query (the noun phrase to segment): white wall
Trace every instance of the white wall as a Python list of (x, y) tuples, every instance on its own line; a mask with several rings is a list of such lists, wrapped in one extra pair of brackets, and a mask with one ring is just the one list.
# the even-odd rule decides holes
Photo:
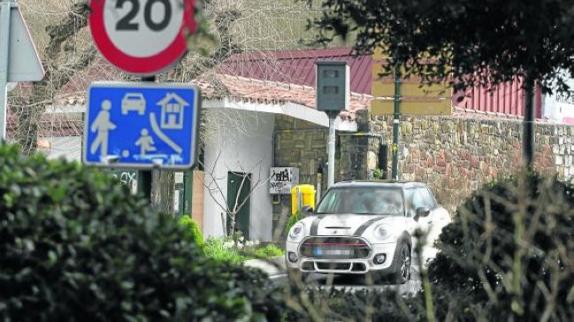
[(41, 144), (46, 144), (50, 147), (44, 148), (40, 147), (40, 151), (46, 153), (47, 157), (51, 159), (64, 158), (69, 161), (76, 161), (81, 162), (81, 148), (82, 138), (79, 136), (71, 136), (67, 137), (54, 137), (40, 138), (39, 140)]
[(255, 240), (268, 241), (272, 240), (272, 203), (269, 191), (268, 179), (273, 156), (273, 145), (274, 115), (269, 113), (263, 113), (211, 108), (206, 111), (206, 129), (204, 162), (205, 169), (204, 224), (204, 235), (209, 236), (224, 236), (224, 228), (220, 214), (225, 211), (221, 207), (226, 205), (227, 191), (227, 172), (232, 171), (251, 173), (252, 189), (255, 188), (250, 199), (250, 239)]

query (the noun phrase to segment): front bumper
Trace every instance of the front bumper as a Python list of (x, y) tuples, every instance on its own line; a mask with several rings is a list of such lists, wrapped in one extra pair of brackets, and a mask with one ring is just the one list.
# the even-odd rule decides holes
[[(369, 244), (371, 250), (368, 257), (362, 258), (347, 258), (327, 259), (301, 256), (300, 247), (301, 243), (287, 241), (286, 246), (286, 261), (288, 269), (297, 269), (302, 272), (308, 273), (353, 274), (364, 274), (372, 271), (383, 274), (390, 270), (397, 245), (396, 242)], [(384, 254), (385, 258), (384, 262), (380, 264), (374, 263), (374, 256)], [(288, 257), (291, 252), (297, 254), (297, 260), (294, 261)]]

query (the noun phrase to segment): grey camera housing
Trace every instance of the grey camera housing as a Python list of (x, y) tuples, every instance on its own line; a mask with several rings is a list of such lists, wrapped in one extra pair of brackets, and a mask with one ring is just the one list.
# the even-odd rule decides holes
[(316, 63), (316, 106), (319, 111), (342, 111), (348, 109), (350, 102), (350, 69), (346, 62), (342, 61), (320, 61)]

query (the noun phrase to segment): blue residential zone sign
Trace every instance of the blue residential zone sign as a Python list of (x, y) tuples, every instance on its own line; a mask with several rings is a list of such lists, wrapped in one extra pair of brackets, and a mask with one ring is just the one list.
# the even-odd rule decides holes
[(83, 162), (88, 165), (111, 167), (148, 169), (153, 168), (188, 169), (194, 166), (196, 159), (196, 147), (199, 113), (200, 92), (196, 87), (184, 84), (154, 83), (97, 83), (90, 85), (88, 92), (88, 106), (85, 119)]

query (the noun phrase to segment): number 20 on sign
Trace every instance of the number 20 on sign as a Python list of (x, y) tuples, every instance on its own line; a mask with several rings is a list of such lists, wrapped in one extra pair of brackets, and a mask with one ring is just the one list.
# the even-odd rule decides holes
[(187, 49), (186, 37), (195, 32), (197, 23), (194, 18), (195, 0), (90, 0), (91, 12), (89, 18), (90, 29), (97, 48), (108, 61), (125, 72), (138, 75), (151, 75), (159, 73), (172, 65), (183, 56)]

